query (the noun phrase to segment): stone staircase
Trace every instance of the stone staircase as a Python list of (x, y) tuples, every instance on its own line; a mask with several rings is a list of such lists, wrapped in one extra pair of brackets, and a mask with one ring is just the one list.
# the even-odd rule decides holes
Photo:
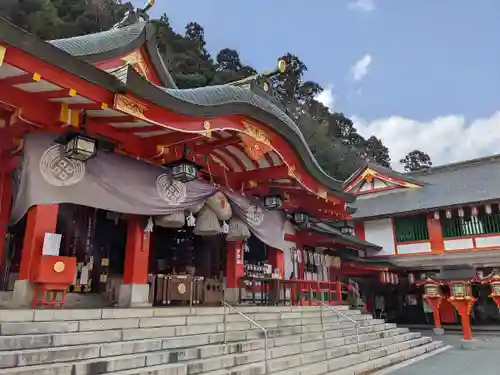
[[(99, 374), (120, 375), (258, 375), (266, 373), (264, 333), (240, 315), (231, 312), (227, 317), (227, 344), (224, 343), (224, 319), (223, 308), (193, 308), (191, 312), (184, 308), (145, 308), (140, 309), (18, 310), (0, 310), (0, 375), (94, 375)], [(241, 307), (240, 310), (268, 330), (268, 374), (281, 375), (316, 375), (323, 374), (352, 375), (365, 374), (427, 353), (446, 349), (442, 343), (373, 318), (339, 305), (339, 310), (359, 322), (360, 353), (357, 352), (355, 325), (351, 322), (324, 308), (321, 320), (319, 307)]]

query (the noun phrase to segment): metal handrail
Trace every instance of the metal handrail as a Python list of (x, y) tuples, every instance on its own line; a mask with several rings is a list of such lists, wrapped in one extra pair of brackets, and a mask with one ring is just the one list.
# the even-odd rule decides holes
[(329, 305), (320, 300), (316, 300), (316, 301), (320, 306), (320, 315), (323, 334), (324, 334), (323, 316), (323, 312), (322, 308), (323, 306), (327, 308), (338, 315), (346, 318), (350, 321), (355, 324), (356, 334), (356, 338), (357, 352), (360, 353), (359, 331), (359, 322), (350, 317), (346, 314), (345, 314), (340, 311), (335, 309)]
[(243, 313), (235, 307), (223, 300), (220, 300), (224, 307), (224, 321), (223, 319), (224, 327), (224, 343), (227, 344), (227, 309), (233, 310), (248, 321), (253, 324), (261, 330), (262, 330), (264, 334), (265, 346), (265, 374), (269, 373), (268, 372), (268, 330), (263, 327), (255, 321), (245, 314)]

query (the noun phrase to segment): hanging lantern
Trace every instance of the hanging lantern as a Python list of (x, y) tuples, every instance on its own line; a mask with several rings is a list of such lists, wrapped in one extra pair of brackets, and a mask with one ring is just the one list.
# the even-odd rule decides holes
[(415, 275), (413, 273), (409, 273), (408, 276), (408, 281), (410, 285), (413, 285), (415, 282)]
[(222, 192), (217, 192), (212, 196), (207, 199), (206, 203), (216, 214), (219, 220), (225, 221), (229, 220), (232, 216), (232, 211), (231, 206), (226, 196)]
[(460, 218), (463, 218), (465, 215), (464, 209), (461, 207), (457, 209), (457, 213)]
[(447, 219), (451, 219), (452, 218), (452, 214), (451, 210), (446, 210), (445, 213), (445, 215)]
[(440, 219), (440, 215), (439, 211), (435, 211), (433, 215), (434, 219), (434, 220), (438, 220)]
[(165, 165), (164, 166), (170, 169), (172, 174), (172, 178), (181, 182), (185, 183), (194, 180), (198, 177), (198, 171), (200, 168), (197, 164), (187, 159), (187, 155), (188, 151), (187, 147), (184, 147), (183, 155), (181, 159)]
[(341, 267), (341, 261), (340, 257), (334, 257), (333, 260), (333, 267), (336, 269), (340, 269)]
[(281, 196), (279, 195), (269, 195), (264, 197), (264, 207), (269, 210), (280, 209), (283, 207), (283, 200)]
[(186, 217), (185, 216), (184, 211), (177, 211), (170, 214), (165, 215), (161, 216), (156, 216), (154, 219), (155, 224), (160, 227), (167, 228), (181, 228), (185, 225), (186, 221)]
[(60, 138), (55, 141), (64, 145), (64, 152), (68, 158), (85, 162), (97, 155), (97, 141), (90, 137), (77, 133), (70, 133)]
[(420, 276), (420, 280), (425, 280), (427, 276), (426, 273), (421, 273)]
[(215, 212), (210, 208), (206, 204), (203, 208), (198, 215), (193, 233), (196, 235), (205, 236), (212, 236), (217, 235), (222, 233), (222, 229), (218, 218)]
[(228, 233), (226, 237), (226, 241), (232, 242), (237, 241), (244, 240), (248, 239), (251, 235), (247, 224), (240, 219), (233, 216), (229, 221), (229, 228)]
[(398, 274), (395, 274), (395, 284), (399, 284), (399, 278)]
[(492, 206), (489, 204), (487, 204), (483, 207), (485, 207), (485, 213), (489, 215), (492, 214)]
[(307, 226), (309, 222), (309, 215), (303, 212), (295, 212), (293, 215), (293, 220), (295, 224), (300, 225), (305, 225)]
[(477, 206), (471, 206), (471, 216), (478, 216), (478, 210)]

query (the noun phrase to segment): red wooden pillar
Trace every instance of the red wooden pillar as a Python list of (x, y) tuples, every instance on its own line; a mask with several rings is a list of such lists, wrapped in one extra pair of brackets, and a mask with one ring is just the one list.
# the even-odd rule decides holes
[(226, 288), (239, 288), (239, 280), (244, 274), (244, 256), (242, 248), (242, 241), (236, 241), (232, 242), (228, 242), (227, 246), (226, 269)]
[(127, 230), (127, 234), (123, 282), (120, 289), (119, 306), (141, 306), (148, 305), (149, 291), (148, 277), (149, 259), (150, 233), (144, 231), (146, 226), (146, 222), (144, 218), (139, 216), (132, 216), (128, 219)]
[(270, 247), (268, 247), (268, 260), (269, 264), (273, 267), (273, 271), (274, 273), (274, 269), (278, 268), (280, 273), (281, 278), (284, 279), (286, 278), (285, 271), (284, 252), (278, 249)]
[(431, 251), (434, 253), (444, 253), (444, 237), (443, 239), (441, 224), (439, 218), (438, 220), (434, 219), (433, 214), (429, 213), (427, 216), (427, 224), (429, 236), (429, 240), (431, 245)]
[(45, 233), (55, 233), (56, 231), (58, 213), (60, 205), (54, 204), (52, 205), (39, 205), (31, 207), (28, 212), (20, 265), (19, 276), (19, 280), (31, 280), (35, 268), (41, 257)]
[(144, 231), (145, 226), (146, 224), (143, 218), (135, 216), (128, 219), (127, 235), (123, 284), (146, 284), (148, 279), (149, 255), (150, 233)]
[(33, 290), (31, 286), (31, 281), (37, 266), (41, 258), (45, 233), (55, 233), (56, 230), (59, 205), (55, 204), (53, 205), (39, 205), (31, 207), (28, 212), (20, 265), (19, 278), (15, 283), (12, 299), (13, 304), (19, 306), (30, 306), (33, 298)]
[(0, 266), (2, 265), (4, 250), (5, 252), (5, 243), (7, 231), (7, 227), (10, 219), (11, 204), (12, 196), (12, 183), (10, 173), (6, 172), (0, 173)]

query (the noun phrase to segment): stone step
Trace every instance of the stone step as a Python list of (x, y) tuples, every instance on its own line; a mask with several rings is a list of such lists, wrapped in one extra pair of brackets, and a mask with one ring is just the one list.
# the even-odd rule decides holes
[[(318, 352), (313, 355), (309, 353), (299, 355), (284, 357), (269, 361), (268, 368), (268, 374), (285, 375), (299, 374), (306, 375), (317, 375), (329, 373), (329, 363), (342, 362), (339, 358), (349, 352), (356, 349), (352, 346), (337, 349), (337, 355), (327, 360), (324, 353)], [(192, 375), (194, 373), (190, 371), (190, 364), (188, 360), (184, 368), (178, 366), (178, 364), (166, 364), (143, 368), (132, 369), (107, 373), (107, 375)], [(260, 362), (249, 363), (233, 367), (222, 367), (212, 370), (204, 369), (203, 375), (261, 375), (265, 373), (265, 361)], [(415, 339), (408, 342), (394, 344), (364, 352), (355, 354), (359, 363), (361, 363), (367, 355), (375, 357), (381, 353), (388, 352), (396, 353), (405, 348), (420, 345), (424, 345), (426, 341), (419, 339)], [(303, 371), (304, 367), (308, 369), (308, 372)], [(278, 370), (280, 367), (287, 369)]]
[[(389, 356), (406, 358), (406, 352), (412, 348), (416, 349), (422, 347), (432, 350), (439, 348), (434, 345), (430, 338), (418, 338), (402, 342), (382, 346), (366, 351), (360, 353), (356, 353), (356, 349), (353, 345), (338, 349), (333, 353), (331, 353), (327, 360), (313, 363), (308, 363), (298, 366), (273, 373), (273, 375), (317, 375), (328, 374), (343, 375), (342, 370), (349, 370), (354, 367), (381, 358), (385, 358)], [(348, 373), (353, 375), (362, 374), (361, 373)], [(417, 356), (422, 350), (415, 352)]]
[[(224, 315), (205, 316), (183, 316), (143, 318), (125, 318), (77, 321), (33, 322), (0, 322), (0, 335), (11, 335), (80, 332), (111, 330), (116, 329), (128, 329), (181, 326), (210, 325), (220, 327), (224, 321)], [(261, 314), (261, 319), (254, 319), (260, 324), (265, 327), (303, 325), (312, 324), (321, 320), (320, 316), (304, 317), (283, 313), (274, 315), (268, 319), (268, 314)], [(252, 323), (240, 315), (228, 315), (226, 319), (228, 326), (241, 326), (243, 330)], [(322, 317), (324, 322), (333, 321), (350, 321), (344, 317), (338, 317), (331, 314), (326, 314)], [(370, 316), (358, 314), (352, 317), (357, 321), (374, 320)]]
[[(224, 333), (224, 323), (213, 324), (166, 327), (154, 327), (131, 329), (119, 329), (96, 331), (47, 334), (13, 335), (0, 336), (0, 350), (32, 349), (36, 348), (65, 346), (97, 343), (114, 342), (145, 339), (150, 338), (162, 338), (220, 333)], [(268, 329), (268, 335), (272, 336), (299, 333), (310, 333), (325, 330), (332, 330), (353, 329), (353, 323), (345, 322), (327, 321), (321, 325), (317, 320), (316, 324), (302, 325), (294, 325)], [(263, 332), (247, 323), (241, 323), (228, 323), (227, 328), (231, 341), (260, 337)], [(359, 331), (363, 332), (373, 326), (382, 325), (380, 320), (365, 320), (359, 322), (360, 326)]]
[[(97, 309), (48, 309), (30, 310), (0, 309), (0, 322), (25, 322), (44, 321), (48, 322), (63, 321), (96, 320), (107, 319), (132, 318), (144, 318), (178, 316), (193, 316), (224, 315), (224, 307), (216, 307), (176, 308), (164, 307), (166, 308), (119, 308)], [(312, 306), (304, 306), (292, 307), (288, 306), (268, 307), (252, 307), (245, 306), (241, 307), (237, 307), (243, 314), (249, 315), (291, 313), (318, 313), (323, 310), (326, 315), (328, 309), (324, 307)], [(348, 315), (359, 315), (362, 313), (358, 310), (350, 310), (345, 306), (333, 306), (334, 309)], [(235, 311), (227, 309), (229, 311)]]
[[(435, 341), (400, 352), (392, 354), (379, 358), (335, 371), (329, 372), (329, 375), (355, 375), (368, 374), (384, 368), (389, 367), (413, 358), (438, 350), (445, 345), (441, 342)], [(310, 371), (307, 375), (313, 375)]]
[[(104, 344), (97, 344), (51, 348), (16, 350), (0, 352), (0, 368), (53, 363), (63, 361), (72, 361), (86, 359), (101, 358), (138, 353), (156, 353), (189, 350), (195, 348), (201, 357), (231, 353), (236, 352), (242, 352), (264, 348), (264, 340), (254, 340), (239, 342), (232, 342), (227, 345), (223, 344), (223, 336), (218, 338), (220, 344), (214, 344), (210, 337), (200, 336), (198, 340), (191, 341), (180, 338), (165, 340), (142, 340), (138, 342), (123, 342)], [(347, 336), (323, 341), (321, 333), (315, 337), (307, 334), (276, 338), (268, 340), (270, 358), (323, 349), (356, 342), (356, 336)], [(360, 334), (360, 342), (399, 335), (407, 333), (409, 329), (397, 328), (373, 333)]]

